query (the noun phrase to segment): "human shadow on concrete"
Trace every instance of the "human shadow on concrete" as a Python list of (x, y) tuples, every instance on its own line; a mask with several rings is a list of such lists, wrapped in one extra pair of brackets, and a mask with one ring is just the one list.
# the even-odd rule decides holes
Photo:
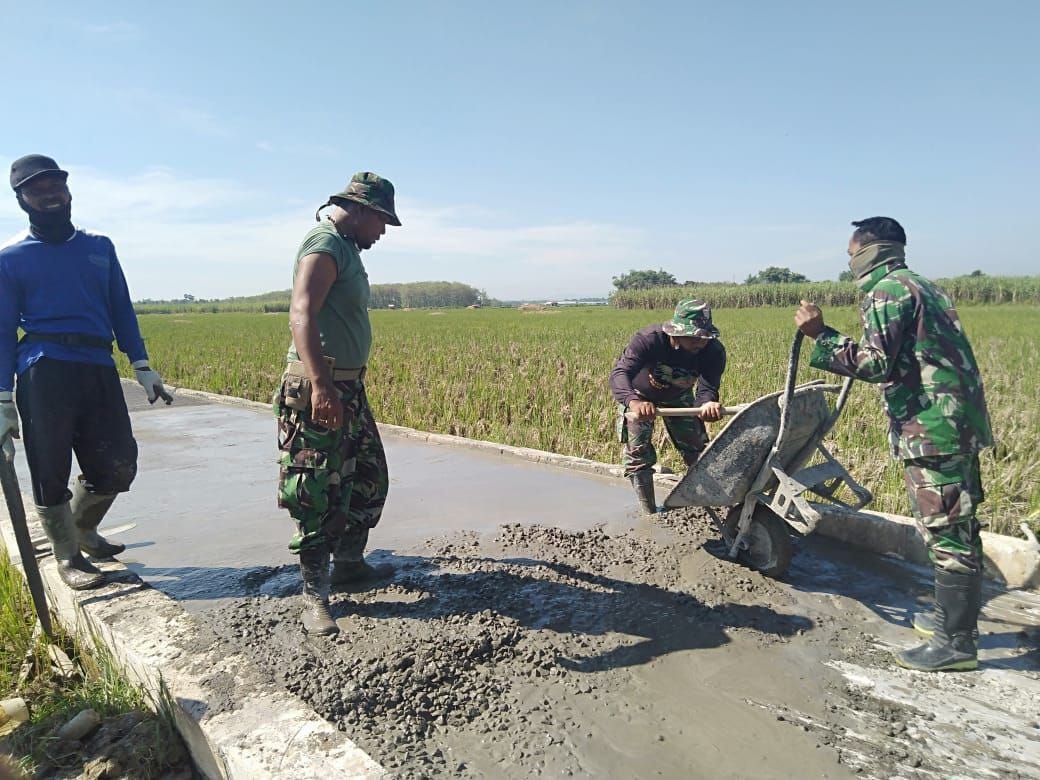
[[(333, 614), (337, 617), (354, 615), (372, 618), (437, 619), (452, 615), (473, 615), (487, 611), (512, 618), (523, 628), (566, 634), (614, 638), (614, 646), (599, 653), (576, 657), (557, 656), (557, 664), (571, 670), (586, 672), (641, 665), (674, 652), (718, 647), (731, 641), (729, 632), (740, 630), (756, 631), (774, 638), (811, 630), (814, 624), (806, 616), (781, 614), (766, 606), (729, 603), (709, 606), (689, 594), (653, 585), (594, 574), (570, 565), (526, 558), (497, 559), (441, 557), (383, 556), (383, 560), (396, 565), (395, 590), (411, 590), (415, 597), (396, 600), (379, 599), (356, 601), (346, 598), (334, 599)], [(450, 570), (455, 566), (471, 570), (462, 572)]]
[(214, 566), (150, 567), (139, 563), (131, 562), (124, 565), (128, 570), (152, 587), (177, 601), (210, 600), (247, 597), (256, 593), (255, 583), (264, 581), (287, 567), (258, 566), (244, 567)]
[[(813, 537), (803, 541), (801, 552), (793, 561), (786, 581), (795, 589), (814, 594), (835, 594), (857, 601), (887, 623), (905, 629), (907, 647), (918, 640), (912, 632), (913, 614), (932, 610), (933, 575), (930, 567), (856, 549), (832, 540)], [(987, 655), (985, 665), (1011, 669), (1034, 670), (1040, 667), (1040, 626), (1023, 609), (1020, 621), (1012, 621), (987, 613), (987, 603), (1002, 593), (1002, 588), (992, 583), (983, 586), (983, 609), (980, 620), (979, 652)], [(1002, 650), (1017, 652), (1015, 656), (993, 657)]]

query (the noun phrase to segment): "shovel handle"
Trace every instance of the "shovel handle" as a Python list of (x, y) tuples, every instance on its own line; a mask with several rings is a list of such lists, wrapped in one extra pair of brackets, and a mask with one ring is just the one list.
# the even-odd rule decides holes
[[(698, 416), (702, 411), (704, 407), (698, 406), (693, 407), (656, 408), (656, 415), (663, 417), (683, 417)], [(736, 414), (746, 408), (747, 404), (743, 404), (735, 406), (722, 407), (722, 416), (731, 416)], [(638, 419), (637, 415), (630, 411), (625, 411), (625, 419), (632, 420)]]

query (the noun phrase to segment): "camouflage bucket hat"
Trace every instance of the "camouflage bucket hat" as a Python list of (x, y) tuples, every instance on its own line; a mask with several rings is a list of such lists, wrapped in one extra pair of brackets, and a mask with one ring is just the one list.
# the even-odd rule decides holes
[(719, 331), (712, 323), (710, 306), (704, 301), (696, 299), (680, 301), (676, 307), (672, 320), (663, 324), (664, 332), (672, 336), (691, 336), (714, 339), (719, 337)]
[(401, 222), (395, 212), (394, 197), (394, 187), (390, 181), (370, 172), (359, 172), (354, 175), (350, 182), (344, 190), (329, 197), (339, 198), (353, 201), (369, 207), (386, 215), (388, 224), (395, 226), (401, 226)]

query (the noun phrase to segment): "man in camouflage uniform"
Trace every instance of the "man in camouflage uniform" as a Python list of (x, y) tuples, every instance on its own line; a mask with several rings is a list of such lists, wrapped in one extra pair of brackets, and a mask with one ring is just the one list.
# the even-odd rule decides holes
[[(719, 338), (719, 330), (712, 324), (710, 307), (702, 300), (685, 300), (678, 303), (671, 321), (646, 327), (635, 334), (615, 365), (610, 376), (612, 395), (618, 403), (618, 435), (623, 445), (623, 463), (644, 512), (650, 514), (657, 512), (652, 469), (658, 458), (652, 440), (656, 407), (667, 408), (701, 406), (699, 416), (663, 418), (670, 438), (688, 467), (695, 462), (708, 442), (704, 422), (721, 419), (722, 408), (719, 402), (719, 389), (726, 362), (726, 351)], [(625, 412), (631, 412), (634, 419), (626, 418)]]
[[(297, 253), (290, 313), (293, 340), (288, 353), (288, 365), (275, 400), (280, 455), (279, 505), (287, 509), (298, 527), (289, 549), (299, 554), (305, 605), (301, 620), (305, 633), (327, 635), (339, 632), (328, 610), (330, 580), (337, 584), (362, 581), (381, 573), (365, 562), (362, 555), (371, 529), (379, 522), (388, 490), (388, 470), (380, 436), (366, 397), (364, 380), (371, 344), (371, 329), (367, 310), (371, 288), (359, 252), (370, 249), (390, 225), (401, 226), (394, 207), (394, 188), (390, 182), (370, 172), (356, 174), (344, 191), (332, 196), (315, 214), (319, 224), (305, 236)], [(335, 560), (331, 579), (329, 571), (330, 552)]]
[(977, 669), (977, 618), (981, 603), (982, 549), (977, 509), (983, 498), (978, 453), (993, 442), (980, 372), (950, 297), (931, 282), (906, 268), (905, 256), (906, 235), (901, 225), (891, 218), (875, 217), (852, 223), (856, 228), (849, 242), (850, 267), (865, 296), (860, 309), (865, 333), (859, 343), (825, 325), (819, 308), (804, 300), (794, 319), (804, 334), (817, 340), (810, 365), (880, 385), (890, 419), (891, 453), (904, 461), (906, 484), (913, 512), (926, 543), (935, 570), (935, 610), (929, 620), (915, 619), (915, 628), (931, 638), (926, 644), (895, 654), (899, 665), (924, 671)]

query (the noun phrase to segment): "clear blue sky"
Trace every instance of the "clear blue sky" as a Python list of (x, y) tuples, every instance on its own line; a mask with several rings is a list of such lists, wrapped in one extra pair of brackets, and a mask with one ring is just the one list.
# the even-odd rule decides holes
[[(1038, 273), (1040, 154), (1040, 2), (552, 2), (304, 3), (180, 2), (31, 3), (2, 0), (3, 164), (29, 151), (50, 154), (70, 170), (75, 221), (114, 237), (135, 298), (244, 295), (289, 287), (291, 261), (316, 207), (358, 170), (374, 170), (395, 182), (403, 224), (364, 257), (372, 282), (444, 279), (471, 283), (502, 299), (606, 295), (612, 276), (632, 268), (664, 268), (683, 280), (737, 280), (767, 265), (786, 265), (815, 279), (835, 278), (844, 267), (849, 220), (879, 214), (894, 216), (908, 228), (910, 264), (929, 275)], [(14, 234), (25, 222), (12, 197), (0, 197), (0, 234)]]

